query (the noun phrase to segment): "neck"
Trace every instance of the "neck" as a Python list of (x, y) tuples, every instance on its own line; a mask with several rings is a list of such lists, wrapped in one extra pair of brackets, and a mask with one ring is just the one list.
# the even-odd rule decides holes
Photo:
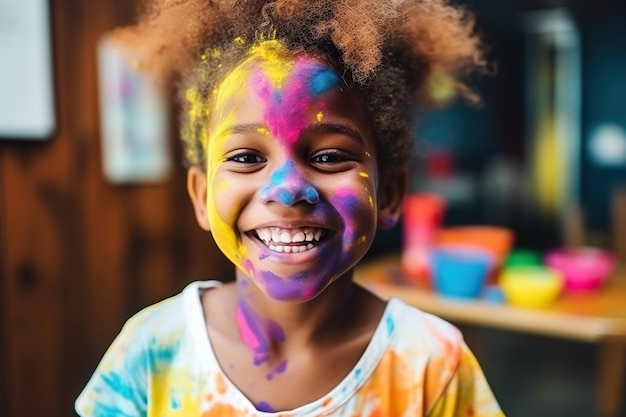
[(352, 316), (357, 297), (357, 288), (352, 282), (351, 272), (334, 282), (319, 295), (313, 299), (305, 302), (289, 302), (273, 300), (261, 292), (256, 285), (244, 276), (238, 276), (236, 321), (242, 341), (251, 349), (255, 364), (259, 364), (273, 357), (279, 357), (291, 347), (299, 347), (309, 344), (321, 343), (326, 339), (336, 339)]

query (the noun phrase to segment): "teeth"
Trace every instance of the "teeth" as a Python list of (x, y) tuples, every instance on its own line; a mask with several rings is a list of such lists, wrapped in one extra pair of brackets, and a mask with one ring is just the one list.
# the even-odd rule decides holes
[(305, 233), (300, 231), (293, 235), (292, 241), (295, 242), (304, 242), (306, 237)]
[[(256, 232), (258, 238), (265, 242), (271, 250), (278, 252), (293, 253), (303, 252), (314, 247), (313, 243), (319, 241), (325, 232), (321, 229), (306, 228), (304, 229), (284, 229), (271, 227), (273, 228), (267, 228), (257, 229)], [(305, 243), (301, 245), (285, 245), (283, 244)]]
[(315, 246), (311, 244), (307, 244), (309, 245), (295, 246), (289, 246), (273, 245), (269, 245), (270, 250), (282, 253), (297, 253), (304, 252), (307, 250), (311, 249)]

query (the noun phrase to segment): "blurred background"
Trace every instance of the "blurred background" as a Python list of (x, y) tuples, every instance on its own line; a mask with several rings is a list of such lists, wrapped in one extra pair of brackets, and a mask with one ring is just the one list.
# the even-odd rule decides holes
[[(229, 280), (234, 273), (209, 236), (197, 228), (186, 193), (185, 177), (176, 131), (176, 112), (167, 92), (156, 90), (134, 74), (103, 39), (108, 30), (132, 22), (137, 2), (126, 0), (29, 0), (0, 2), (0, 114), (0, 196), (0, 415), (10, 417), (73, 416), (73, 401), (126, 318), (141, 308), (178, 292), (190, 280), (210, 278)], [(477, 26), (487, 42), (494, 74), (471, 82), (483, 99), (477, 107), (449, 96), (444, 79), (435, 87), (444, 107), (428, 115), (415, 110), (420, 122), (415, 133), (418, 149), (411, 175), (411, 192), (434, 191), (447, 197), (445, 224), (493, 224), (513, 229), (517, 245), (539, 251), (559, 245), (587, 244), (623, 252), (626, 230), (617, 230), (617, 202), (626, 184), (626, 6), (622, 0), (464, 0), (477, 13)], [(468, 330), (481, 345), (474, 348), (508, 417), (596, 417), (595, 375), (596, 349), (592, 345), (479, 328)], [(401, 226), (379, 235), (367, 258), (371, 259), (402, 248)]]

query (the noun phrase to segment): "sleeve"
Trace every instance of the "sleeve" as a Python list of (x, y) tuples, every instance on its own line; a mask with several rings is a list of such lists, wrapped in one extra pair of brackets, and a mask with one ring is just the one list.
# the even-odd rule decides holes
[(481, 368), (474, 356), (467, 346), (463, 343), (460, 360), (457, 368), (445, 388), (428, 413), (427, 417), (505, 417), (489, 386)]
[(127, 323), (107, 351), (87, 384), (75, 402), (76, 412), (82, 417), (138, 417), (146, 415), (147, 393), (148, 353), (143, 342), (138, 338), (133, 330), (133, 326)]

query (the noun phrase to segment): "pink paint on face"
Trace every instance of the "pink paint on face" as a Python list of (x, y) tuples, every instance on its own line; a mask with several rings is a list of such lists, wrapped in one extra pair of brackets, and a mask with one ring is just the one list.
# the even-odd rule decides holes
[(308, 116), (312, 100), (337, 86), (340, 80), (334, 72), (318, 63), (312, 62), (301, 57), (296, 62), (285, 86), (280, 90), (273, 87), (267, 75), (260, 71), (256, 71), (251, 74), (249, 85), (266, 104), (264, 118), (269, 128), (271, 134), (291, 149), (299, 137), (302, 130), (312, 123)]
[[(358, 91), (340, 88), (341, 79), (332, 69), (313, 57), (303, 56), (293, 58), (285, 56), (267, 58), (254, 56), (235, 69), (218, 89), (216, 107), (229, 109), (224, 113), (217, 113), (211, 125), (215, 140), (209, 141), (210, 198), (208, 204), (213, 210), (211, 229), (218, 244), (238, 268), (238, 277), (254, 282), (268, 298), (284, 301), (307, 301), (317, 296), (336, 279), (345, 276), (366, 251), (374, 236), (376, 224), (376, 207), (371, 202), (376, 200), (377, 171), (374, 140), (362, 96)], [(291, 235), (292, 241), (281, 241), (281, 237), (266, 237), (275, 229)], [(313, 230), (315, 241), (306, 231), (306, 244), (296, 236), (305, 229)], [(252, 349), (259, 345), (253, 338), (246, 336)], [(287, 245), (297, 250), (284, 250)], [(227, 189), (218, 185), (229, 183)]]

